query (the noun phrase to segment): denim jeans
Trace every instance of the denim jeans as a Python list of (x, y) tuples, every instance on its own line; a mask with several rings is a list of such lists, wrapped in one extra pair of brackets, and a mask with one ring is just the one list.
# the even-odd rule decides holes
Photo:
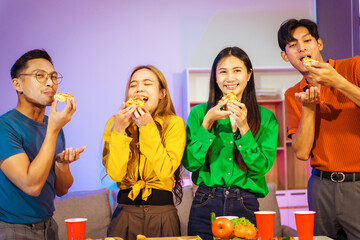
[(254, 212), (259, 210), (259, 204), (255, 194), (240, 188), (231, 189), (227, 188), (220, 188), (218, 187), (214, 188), (208, 187), (204, 185), (200, 185), (195, 194), (195, 195), (190, 212), (188, 227), (188, 236), (194, 236), (199, 235), (204, 240), (212, 240), (213, 238), (211, 227), (211, 212), (214, 212), (218, 216), (233, 216), (244, 217), (251, 221), (254, 224), (256, 224), (255, 216)]

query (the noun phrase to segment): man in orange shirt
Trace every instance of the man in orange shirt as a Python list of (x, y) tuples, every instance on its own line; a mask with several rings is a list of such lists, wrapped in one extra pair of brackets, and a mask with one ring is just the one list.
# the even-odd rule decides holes
[[(288, 134), (292, 139), (292, 145), (298, 159), (305, 160), (310, 159), (313, 170), (308, 185), (308, 197), (309, 209), (316, 211), (314, 235), (324, 235), (337, 239), (341, 236), (346, 236), (347, 239), (360, 239), (360, 124), (360, 57), (358, 56), (348, 59), (324, 61), (320, 52), (323, 48), (323, 43), (319, 36), (316, 25), (313, 21), (305, 19), (298, 20), (290, 19), (283, 23), (278, 32), (278, 42), (282, 51), (281, 55), (284, 61), (288, 62), (303, 75), (303, 79), (298, 83), (286, 91), (285, 96)], [(309, 57), (317, 61), (310, 66), (306, 66), (302, 63), (303, 57)]]

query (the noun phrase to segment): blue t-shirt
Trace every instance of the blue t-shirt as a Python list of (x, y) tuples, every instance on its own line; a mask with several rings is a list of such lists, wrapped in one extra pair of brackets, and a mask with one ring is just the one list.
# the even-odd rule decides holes
[[(34, 197), (26, 194), (7, 178), (0, 168), (0, 220), (4, 222), (13, 223), (29, 224), (47, 220), (52, 217), (54, 210), (55, 186), (54, 188), (55, 178), (55, 156), (65, 149), (65, 143), (63, 131), (61, 130), (58, 135), (55, 153), (52, 166), (46, 181), (38, 197)], [(31, 163), (37, 155), (46, 136), (48, 117), (44, 116), (44, 123), (37, 122), (27, 117), (15, 109), (14, 109), (0, 116), (0, 161), (19, 153), (26, 153)]]

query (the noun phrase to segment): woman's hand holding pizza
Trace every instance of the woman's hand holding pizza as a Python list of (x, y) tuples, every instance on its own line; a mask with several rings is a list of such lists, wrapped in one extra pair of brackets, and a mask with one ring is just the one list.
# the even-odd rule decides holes
[(131, 105), (127, 107), (125, 105), (125, 103), (124, 103), (121, 109), (115, 114), (114, 129), (115, 130), (120, 133), (123, 134), (125, 134), (125, 129), (131, 124), (132, 120), (133, 113), (134, 113), (137, 107), (136, 105)]
[(241, 135), (242, 136), (250, 129), (247, 120), (247, 109), (245, 104), (243, 103), (238, 102), (228, 103), (228, 109), (231, 113), (231, 116), (235, 119)]
[(222, 107), (227, 103), (223, 101), (220, 101), (217, 105), (210, 109), (206, 114), (203, 120), (202, 126), (209, 131), (211, 128), (214, 122), (220, 119), (225, 119), (230, 116), (230, 111), (225, 110), (221, 110), (221, 106)]
[(145, 125), (153, 121), (153, 119), (149, 111), (144, 108), (145, 109), (139, 108), (137, 108), (137, 110), (133, 112), (132, 118), (137, 126), (140, 127)]

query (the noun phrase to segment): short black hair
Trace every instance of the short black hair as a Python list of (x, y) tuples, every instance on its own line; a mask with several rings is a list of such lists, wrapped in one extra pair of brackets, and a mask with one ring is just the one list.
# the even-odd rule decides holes
[(31, 50), (22, 55), (14, 64), (11, 68), (10, 74), (12, 79), (17, 78), (19, 73), (25, 68), (26, 68), (26, 65), (29, 60), (36, 59), (40, 58), (48, 60), (51, 64), (53, 64), (52, 60), (49, 54), (43, 49), (33, 49), (35, 50)]
[(282, 23), (278, 31), (278, 44), (282, 51), (285, 51), (285, 48), (288, 43), (295, 40), (292, 35), (291, 32), (295, 29), (302, 26), (303, 27), (307, 28), (310, 34), (317, 40), (320, 38), (319, 35), (316, 23), (311, 20), (307, 19), (299, 19), (301, 20), (293, 19), (289, 19)]

